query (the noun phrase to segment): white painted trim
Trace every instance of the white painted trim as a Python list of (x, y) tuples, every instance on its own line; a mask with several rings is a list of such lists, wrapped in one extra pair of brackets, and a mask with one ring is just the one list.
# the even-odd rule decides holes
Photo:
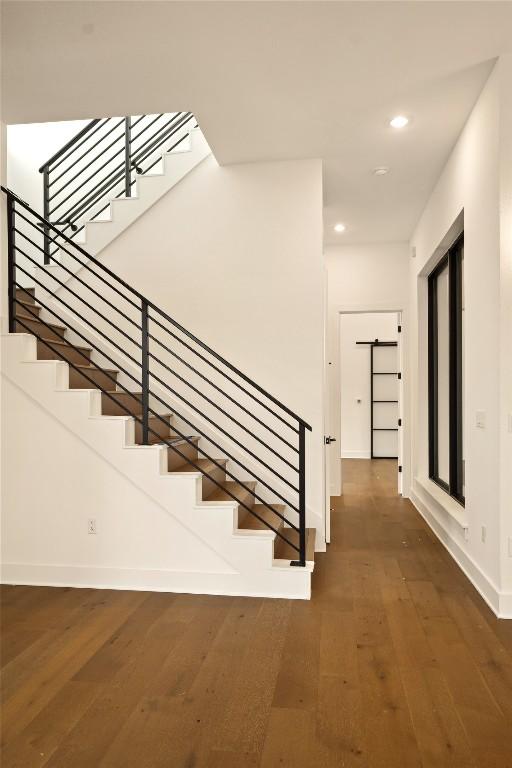
[[(310, 580), (311, 568), (297, 569), (290, 569), (288, 565), (281, 568), (274, 566), (265, 572), (261, 570), (256, 574), (195, 572), (189, 572), (154, 569), (133, 569), (63, 565), (4, 563), (1, 567), (0, 583), (15, 585), (105, 589), (200, 594), (265, 597), (293, 599), (310, 599)], [(265, 591), (266, 582), (274, 584), (276, 570), (280, 571), (280, 587)], [(298, 571), (303, 569), (301, 585), (295, 574), (293, 579), (287, 577), (289, 570)]]
[(412, 488), (409, 498), (419, 513), (431, 529), (496, 616), (501, 619), (512, 619), (512, 594), (501, 592), (493, 582), (481, 569), (469, 554), (463, 550), (451, 535), (436, 513), (419, 496)]
[(423, 491), (439, 505), (445, 513), (451, 517), (465, 532), (469, 529), (469, 524), (464, 507), (455, 500), (444, 490), (429, 478), (420, 476), (415, 478), (416, 484), (420, 486)]
[(370, 459), (371, 455), (369, 451), (351, 450), (343, 450), (342, 453), (341, 458), (358, 459)]

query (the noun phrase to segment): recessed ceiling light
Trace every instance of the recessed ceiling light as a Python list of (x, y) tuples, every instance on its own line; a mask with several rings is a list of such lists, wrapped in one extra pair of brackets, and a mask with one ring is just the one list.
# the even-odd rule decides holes
[(345, 231), (346, 227), (343, 223), (338, 223), (334, 226), (334, 230), (339, 233), (341, 233)]
[(395, 128), (402, 128), (406, 126), (408, 124), (409, 120), (408, 118), (402, 115), (397, 115), (399, 116), (395, 116), (390, 122), (390, 125)]
[(373, 174), (377, 176), (382, 176), (388, 174), (390, 169), (387, 167), (378, 167), (373, 169)]

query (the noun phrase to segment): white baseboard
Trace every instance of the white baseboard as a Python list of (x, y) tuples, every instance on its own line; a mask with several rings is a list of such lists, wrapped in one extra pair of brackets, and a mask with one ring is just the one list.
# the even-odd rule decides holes
[(438, 538), (493, 612), (499, 619), (512, 619), (512, 594), (501, 592), (489, 577), (484, 573), (467, 552), (462, 549), (449, 532), (433, 509), (428, 506), (425, 500), (419, 497), (415, 490), (411, 488), (409, 497), (414, 506)]
[(343, 450), (342, 453), (341, 458), (362, 459), (370, 459), (371, 455), (370, 451), (363, 451)]
[[(1, 567), (0, 583), (13, 585), (84, 588), (200, 594), (298, 599), (310, 599), (310, 581), (312, 568), (307, 566), (303, 569), (273, 566), (256, 574), (229, 573), (187, 572), (166, 570), (76, 566), (62, 565), (4, 563)], [(289, 572), (303, 571), (301, 580), (289, 578)]]

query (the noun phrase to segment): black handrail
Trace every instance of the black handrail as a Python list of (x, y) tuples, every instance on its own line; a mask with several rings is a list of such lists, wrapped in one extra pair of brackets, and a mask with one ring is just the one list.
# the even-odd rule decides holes
[[(43, 216), (45, 220), (58, 226), (62, 232), (74, 239), (83, 229), (87, 220), (95, 220), (109, 205), (112, 199), (117, 199), (122, 196), (130, 197), (137, 175), (147, 173), (161, 160), (163, 151), (170, 152), (185, 140), (195, 125), (195, 119), (190, 111), (167, 114), (101, 118), (92, 120), (39, 168), (39, 172), (43, 174)], [(44, 238), (44, 264), (50, 263), (51, 239)], [(179, 138), (164, 150), (164, 145), (174, 137)], [(142, 126), (134, 133), (133, 128), (142, 122)], [(48, 229), (44, 226), (43, 233), (48, 236)]]
[[(172, 425), (173, 432), (185, 443), (193, 444), (199, 454), (236, 484), (233, 489), (220, 483), (212, 473), (182, 453), (172, 438), (157, 438), (223, 490), (227, 495), (290, 545), (299, 555), (294, 565), (305, 565), (306, 514), (305, 509), (305, 433), (312, 428), (300, 417), (104, 265), (8, 189), (1, 187), (7, 196), (9, 332), (19, 327), (36, 336), (39, 342), (50, 348), (141, 425), (143, 445), (159, 434), (154, 428), (154, 420), (170, 424), (156, 409), (172, 412), (179, 421), (230, 460), (230, 467), (196, 444), (198, 439)], [(26, 304), (22, 305), (26, 314), (33, 315), (32, 327), (15, 309), (19, 302), (16, 291), (24, 288), (17, 275), (32, 279), (38, 290), (37, 303), (52, 317), (75, 333), (88, 347), (110, 362), (142, 391), (136, 394), (75, 347), (93, 369), (102, 370), (109, 383), (101, 387), (79, 366), (69, 360), (58, 345), (38, 330), (52, 327)], [(45, 251), (47, 241), (71, 257), (79, 267), (79, 275), (64, 264), (59, 265), (77, 282), (71, 285), (46, 268), (47, 261), (60, 263), (54, 255)], [(215, 420), (180, 391), (179, 387), (186, 388), (219, 413), (239, 430), (237, 434)], [(242, 396), (248, 397), (274, 419), (270, 425), (221, 386), (221, 381), (235, 387)], [(171, 348), (174, 341), (194, 355), (198, 365), (207, 366), (218, 378), (214, 381)], [(198, 376), (201, 383), (196, 386), (161, 357), (168, 354)], [(272, 465), (240, 439), (241, 430), (275, 458)], [(207, 428), (199, 426), (175, 407), (180, 401), (214, 429), (216, 437)], [(235, 407), (266, 431), (264, 439), (245, 424), (239, 413), (232, 414)], [(126, 324), (125, 329), (98, 308), (99, 301), (116, 311)], [(138, 404), (137, 409), (127, 408), (115, 398), (116, 392), (127, 395)], [(109, 344), (109, 353), (91, 339), (84, 329), (97, 334)], [(298, 480), (297, 485), (274, 467), (276, 459)], [(277, 502), (270, 502), (256, 490), (256, 482), (270, 492)], [(272, 514), (267, 520), (252, 508), (256, 501)], [(283, 444), (298, 460), (298, 467), (282, 454)], [(240, 469), (252, 479), (248, 482), (236, 474), (231, 465)], [(265, 479), (254, 471), (256, 464), (268, 470)], [(272, 525), (273, 515), (287, 526)], [(128, 369), (119, 362), (117, 354), (128, 361)], [(63, 318), (56, 310), (59, 303), (67, 316)], [(282, 502), (285, 506), (284, 514), (274, 507)], [(50, 303), (42, 301), (40, 294), (49, 294)], [(63, 291), (70, 295), (72, 304), (60, 295)], [(113, 302), (108, 297), (109, 289), (117, 295)], [(173, 396), (172, 404), (165, 399), (165, 391)], [(30, 273), (31, 266), (40, 269), (36, 276)], [(167, 334), (164, 342), (157, 334), (157, 330)], [(237, 487), (249, 495), (240, 499)], [(102, 283), (96, 287), (88, 282), (88, 278)], [(116, 333), (123, 337), (120, 344), (113, 338)], [(67, 319), (68, 315), (78, 321), (78, 326)], [(176, 379), (177, 384), (171, 384), (169, 377)], [(23, 237), (23, 248), (17, 241)], [(239, 452), (233, 454), (231, 444)], [(286, 438), (279, 432), (287, 430)], [(161, 352), (156, 354), (155, 343)]]
[(93, 127), (103, 120), (101, 119), (95, 119), (86, 124), (83, 128), (52, 156), (38, 169), (41, 174), (44, 170), (44, 169), (52, 164), (64, 154), (66, 150), (73, 146), (84, 136), (91, 131)]

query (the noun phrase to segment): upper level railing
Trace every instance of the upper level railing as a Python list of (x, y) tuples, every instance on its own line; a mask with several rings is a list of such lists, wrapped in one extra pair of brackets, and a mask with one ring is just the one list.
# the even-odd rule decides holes
[[(43, 217), (72, 238), (84, 228), (85, 221), (97, 219), (106, 209), (111, 199), (132, 196), (132, 188), (136, 181), (136, 174), (144, 174), (153, 169), (161, 160), (162, 152), (169, 152), (180, 147), (196, 124), (194, 116), (188, 112), (95, 119), (91, 121), (46, 162), (39, 170), (43, 175)], [(51, 242), (48, 238), (44, 244), (44, 256), (46, 264), (50, 263)]]
[[(208, 477), (243, 508), (283, 539), (297, 552), (296, 565), (306, 565), (306, 430), (312, 429), (303, 419), (90, 254), (10, 191), (1, 187), (7, 198), (9, 331), (23, 328), (87, 378), (88, 373), (69, 360), (52, 338), (17, 315), (17, 289), (32, 283), (36, 287), (37, 302), (52, 320), (37, 320), (49, 329), (51, 323), (61, 323), (72, 332), (80, 344), (95, 350), (97, 362), (91, 362), (83, 352), (84, 364), (100, 369), (112, 382), (102, 388), (90, 378), (92, 388), (100, 388), (105, 398), (116, 401), (116, 389), (141, 406), (139, 415), (125, 404), (123, 408), (140, 426), (143, 444), (154, 443), (169, 412), (174, 415), (172, 430), (179, 439), (163, 438), (159, 440)], [(202, 437), (198, 454), (209, 461), (209, 472), (183, 454), (183, 446), (193, 441), (192, 434)], [(67, 261), (49, 254), (47, 258), (60, 268), (55, 271), (44, 260), (46, 240), (66, 255)], [(226, 486), (214, 475), (218, 467), (235, 485)], [(108, 363), (121, 373), (119, 382), (106, 367)], [(264, 512), (262, 516), (253, 507), (256, 501)], [(229, 459), (228, 470), (219, 457)], [(30, 312), (30, 306), (24, 303), (23, 312)]]

